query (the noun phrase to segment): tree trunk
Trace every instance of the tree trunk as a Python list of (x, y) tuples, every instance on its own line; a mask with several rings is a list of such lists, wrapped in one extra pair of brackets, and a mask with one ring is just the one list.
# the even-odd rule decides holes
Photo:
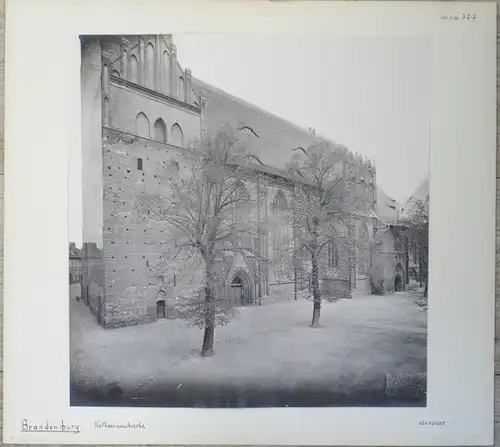
[(320, 314), (321, 306), (321, 298), (319, 286), (318, 269), (318, 262), (316, 253), (312, 253), (312, 278), (313, 300), (313, 314), (311, 326), (313, 328), (319, 327)]
[(424, 298), (428, 298), (428, 279), (426, 279), (425, 282), (424, 294)]
[(205, 326), (204, 335), (201, 354), (204, 357), (208, 357), (214, 354), (213, 348), (214, 342), (215, 316), (215, 311), (213, 291), (211, 283), (210, 278), (207, 278), (205, 288)]

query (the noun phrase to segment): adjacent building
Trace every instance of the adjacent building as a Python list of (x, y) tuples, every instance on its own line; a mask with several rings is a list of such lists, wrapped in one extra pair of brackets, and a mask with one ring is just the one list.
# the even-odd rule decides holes
[(77, 248), (75, 243), (71, 242), (69, 244), (69, 284), (81, 283), (83, 276), (82, 255), (80, 249)]

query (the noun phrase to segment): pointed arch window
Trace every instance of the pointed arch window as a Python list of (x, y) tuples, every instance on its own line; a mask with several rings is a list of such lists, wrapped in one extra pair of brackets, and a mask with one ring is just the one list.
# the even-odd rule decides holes
[(136, 135), (137, 135), (144, 138), (150, 138), (150, 124), (149, 120), (146, 115), (142, 112), (140, 112), (136, 117)]
[(146, 47), (145, 53), (146, 65), (146, 86), (151, 89), (154, 89), (155, 74), (155, 70), (154, 55), (155, 51), (153, 46), (150, 42)]
[(172, 126), (170, 134), (170, 143), (175, 146), (182, 147), (184, 147), (184, 135), (182, 129), (178, 123), (176, 123)]
[(163, 53), (163, 91), (166, 95), (170, 93), (170, 55), (166, 49)]
[(162, 118), (158, 118), (155, 123), (154, 126), (154, 138), (155, 140), (160, 142), (165, 143), (167, 142), (167, 130), (166, 125)]
[(129, 60), (128, 67), (128, 80), (133, 83), (138, 83), (138, 61), (135, 55), (132, 55)]
[(287, 255), (289, 251), (291, 239), (291, 234), (289, 222), (287, 220), (288, 203), (284, 193), (281, 189), (277, 191), (271, 205), (271, 209), (274, 220), (272, 235), (273, 237), (273, 261), (275, 265), (275, 274), (278, 281), (286, 281), (290, 279), (291, 272), (290, 267), (286, 263)]
[(178, 93), (177, 98), (182, 101), (186, 100), (185, 99), (184, 84), (184, 79), (181, 75), (178, 79)]
[(338, 262), (339, 258), (338, 253), (338, 247), (335, 241), (331, 240), (328, 243), (328, 267), (333, 268), (338, 268)]
[(248, 206), (251, 199), (250, 193), (244, 183), (240, 180), (236, 180), (232, 185), (228, 199), (230, 204), (229, 209), (233, 223), (236, 227), (236, 233), (240, 232), (240, 234), (236, 234), (237, 242), (243, 246), (249, 248), (252, 246), (252, 239), (250, 235), (246, 233), (244, 234), (240, 231), (242, 227), (248, 228), (248, 221), (250, 217), (248, 211)]

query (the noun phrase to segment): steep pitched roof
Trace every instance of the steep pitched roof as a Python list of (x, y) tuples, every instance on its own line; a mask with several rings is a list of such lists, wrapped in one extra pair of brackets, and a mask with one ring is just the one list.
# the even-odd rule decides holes
[(400, 204), (396, 201), (387, 195), (380, 186), (377, 186), (377, 205), (376, 214), (381, 218), (389, 222), (393, 222), (399, 220), (400, 216)]
[(330, 139), (318, 135), (312, 128), (308, 130), (267, 111), (240, 98), (232, 95), (219, 88), (209, 84), (193, 76), (192, 81), (192, 88), (198, 98), (204, 92), (207, 100), (206, 104), (207, 114), (205, 126), (209, 132), (215, 132), (223, 125), (228, 125), (242, 131), (242, 139), (248, 147), (251, 152), (258, 156), (263, 163), (274, 168), (283, 169), (292, 156), (294, 150), (300, 148), (307, 148), (321, 140), (326, 140), (344, 151), (346, 156), (352, 163), (362, 165), (367, 169), (368, 165), (361, 157), (354, 154), (344, 146), (334, 142)]

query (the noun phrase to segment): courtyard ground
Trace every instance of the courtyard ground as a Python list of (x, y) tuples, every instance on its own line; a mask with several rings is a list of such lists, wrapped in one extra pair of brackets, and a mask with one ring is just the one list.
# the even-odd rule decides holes
[(154, 406), (253, 406), (295, 405), (314, 406), (337, 405), (403, 405), (387, 399), (386, 378), (388, 374), (418, 374), (426, 372), (426, 314), (402, 292), (389, 296), (368, 296), (322, 303), (320, 329), (309, 328), (312, 312), (312, 303), (304, 299), (240, 309), (238, 315), (225, 327), (216, 328), (215, 356), (201, 359), (200, 352), (203, 331), (186, 326), (181, 320), (163, 320), (152, 324), (108, 330), (99, 327), (85, 304), (71, 300), (71, 372), (73, 405), (103, 405), (110, 404)]

